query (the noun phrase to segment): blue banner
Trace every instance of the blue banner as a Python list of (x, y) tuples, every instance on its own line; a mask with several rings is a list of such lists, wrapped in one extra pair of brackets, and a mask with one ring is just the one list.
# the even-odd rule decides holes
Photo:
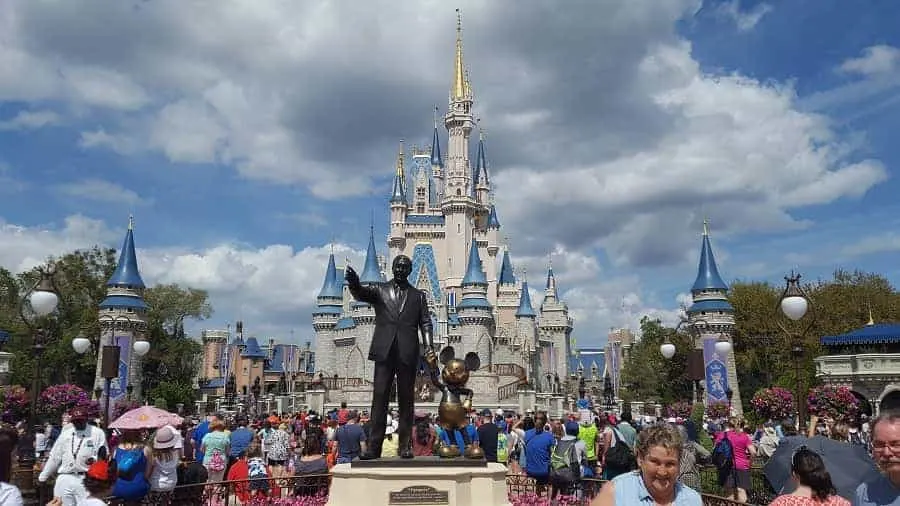
[(703, 338), (703, 353), (705, 368), (707, 400), (709, 403), (716, 402), (728, 402), (726, 391), (729, 389), (728, 381), (727, 366), (725, 361), (726, 357), (720, 356), (715, 350), (716, 336), (711, 336)]
[(132, 343), (131, 336), (119, 336), (114, 338), (115, 343), (120, 349), (118, 372), (118, 378), (113, 378), (110, 382), (110, 389), (106, 394), (109, 398), (109, 403), (110, 413), (107, 413), (107, 417), (110, 417), (117, 403), (126, 399), (127, 395), (127, 388), (129, 380), (129, 367), (132, 348)]

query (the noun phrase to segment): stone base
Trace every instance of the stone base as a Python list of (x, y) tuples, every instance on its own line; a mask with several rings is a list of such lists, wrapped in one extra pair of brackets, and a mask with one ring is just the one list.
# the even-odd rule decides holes
[(418, 466), (413, 465), (419, 458), (395, 466), (379, 465), (375, 467), (346, 464), (338, 464), (332, 468), (332, 478), (328, 506), (390, 506), (411, 505), (480, 506), (510, 506), (506, 483), (507, 468), (501, 464), (491, 463), (480, 466), (465, 465), (451, 466), (443, 463)]

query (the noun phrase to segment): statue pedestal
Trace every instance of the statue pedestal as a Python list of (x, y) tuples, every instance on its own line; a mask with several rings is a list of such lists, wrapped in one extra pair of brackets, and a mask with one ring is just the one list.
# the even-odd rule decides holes
[(350, 464), (338, 464), (332, 468), (332, 478), (328, 506), (359, 506), (364, 504), (374, 506), (413, 505), (478, 506), (510, 506), (506, 483), (507, 468), (500, 464), (481, 461), (466, 461), (462, 459), (440, 459), (436, 457), (418, 457), (409, 460), (395, 459), (381, 459), (373, 461), (356, 461)]

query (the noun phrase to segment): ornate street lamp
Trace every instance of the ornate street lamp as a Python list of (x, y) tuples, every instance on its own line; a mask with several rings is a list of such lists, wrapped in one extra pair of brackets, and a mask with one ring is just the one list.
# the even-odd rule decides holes
[(21, 467), (31, 469), (35, 460), (35, 430), (38, 423), (36, 410), (41, 386), (42, 359), (47, 345), (53, 336), (44, 328), (40, 326), (40, 319), (47, 317), (56, 311), (59, 301), (59, 297), (53, 281), (55, 267), (52, 263), (45, 267), (38, 268), (40, 278), (26, 293), (20, 302), (20, 316), (31, 332), (33, 340), (32, 350), (35, 361), (33, 370), (30, 405), (25, 438), (19, 452), (19, 462)]
[(774, 321), (786, 336), (791, 347), (791, 353), (794, 364), (797, 381), (795, 396), (797, 404), (798, 428), (801, 433), (805, 431), (807, 421), (806, 388), (803, 379), (802, 369), (804, 354), (803, 342), (806, 335), (815, 323), (815, 307), (811, 304), (807, 294), (800, 284), (801, 275), (792, 271), (790, 275), (784, 277), (786, 285), (782, 296), (777, 306), (776, 313), (780, 310), (787, 318), (793, 321), (799, 321), (812, 309), (807, 325), (799, 333), (790, 331), (777, 317)]

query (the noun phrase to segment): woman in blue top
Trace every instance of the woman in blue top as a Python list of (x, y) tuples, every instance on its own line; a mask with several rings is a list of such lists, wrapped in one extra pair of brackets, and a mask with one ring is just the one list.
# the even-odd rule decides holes
[(703, 506), (700, 494), (678, 481), (679, 467), (683, 442), (682, 437), (674, 426), (666, 424), (646, 428), (639, 434), (636, 445), (636, 454), (639, 470), (620, 475), (605, 485), (591, 504), (595, 506), (620, 506), (643, 505), (674, 506)]
[(147, 455), (149, 451), (143, 443), (146, 439), (140, 431), (123, 431), (119, 445), (115, 448), (114, 457), (117, 465), (118, 475), (112, 490), (111, 495), (128, 503), (137, 502), (143, 499), (149, 491), (149, 483), (146, 478), (145, 474), (148, 463)]

